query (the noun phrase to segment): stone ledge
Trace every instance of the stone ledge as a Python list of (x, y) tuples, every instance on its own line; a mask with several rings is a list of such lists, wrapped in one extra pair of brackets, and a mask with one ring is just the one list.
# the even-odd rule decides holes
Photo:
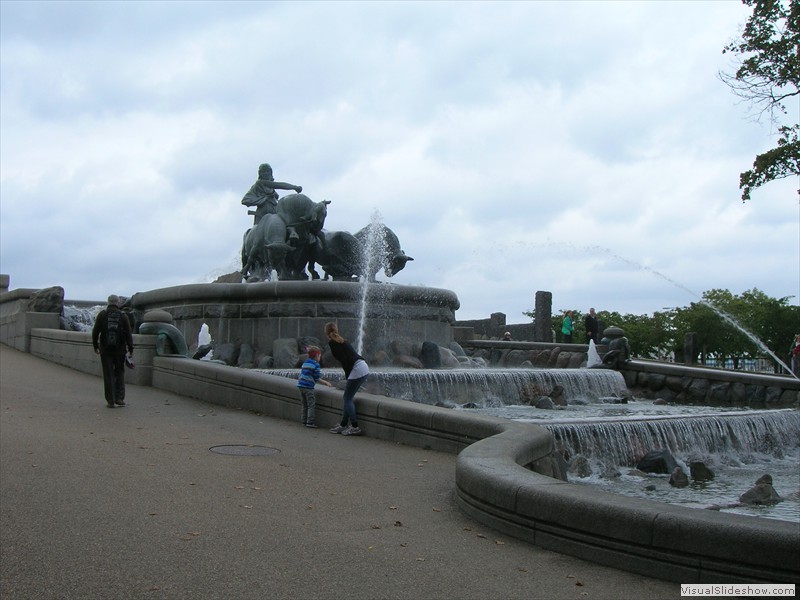
[(775, 375), (715, 368), (698, 365), (684, 365), (676, 363), (668, 363), (636, 359), (629, 362), (624, 370), (629, 371), (661, 374), (667, 376), (687, 377), (732, 382), (741, 382), (747, 384), (758, 384), (766, 386), (775, 386), (793, 390), (800, 390), (800, 380), (788, 375)]
[[(42, 328), (33, 328), (30, 333), (30, 353), (46, 360), (86, 373), (101, 377), (102, 371), (99, 357), (94, 351), (90, 332), (79, 332)], [(126, 370), (126, 382), (135, 385), (152, 385), (152, 360), (156, 350), (156, 336), (134, 334), (133, 338), (136, 367), (131, 370)], [(102, 394), (102, 383), (98, 392)]]
[[(168, 304), (176, 305), (206, 303), (250, 303), (260, 301), (271, 301), (278, 299), (289, 302), (297, 299), (310, 300), (315, 298), (324, 299), (335, 298), (345, 302), (351, 302), (360, 298), (362, 285), (348, 282), (304, 281), (280, 281), (279, 282), (190, 284), (137, 293), (131, 299), (133, 307)], [(401, 286), (390, 284), (371, 284), (368, 290), (368, 299), (378, 295), (383, 302), (402, 304), (409, 302), (414, 303), (424, 300), (431, 304), (445, 307), (453, 311), (460, 307), (456, 294), (449, 290), (416, 286)]]
[(713, 406), (748, 406), (754, 408), (800, 408), (800, 380), (788, 375), (777, 375), (747, 372), (636, 359), (628, 362), (621, 372), (625, 376), (626, 385), (635, 392), (641, 389), (645, 397), (683, 404), (697, 404)]

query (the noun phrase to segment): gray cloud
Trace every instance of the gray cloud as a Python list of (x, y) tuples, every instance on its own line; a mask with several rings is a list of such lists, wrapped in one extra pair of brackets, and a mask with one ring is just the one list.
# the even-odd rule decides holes
[(773, 142), (767, 129), (752, 122), (715, 74), (728, 66), (721, 50), (748, 15), (739, 3), (235, 3), (0, 3), (0, 168), (0, 267), (18, 288), (62, 284), (71, 298), (89, 298), (206, 280), (236, 268), (242, 233), (253, 222), (239, 201), (255, 179), (258, 163), (271, 162), (277, 179), (301, 185), (313, 199), (331, 199), (327, 227), (354, 231), (366, 225), (377, 210), (415, 260), (392, 281), (454, 289), (462, 301), (458, 318), (477, 318), (499, 310), (522, 322), (537, 289), (553, 290), (555, 308), (596, 308), (641, 313), (695, 301), (693, 294), (719, 287), (738, 293), (755, 286), (776, 297), (800, 295), (795, 181), (767, 185), (748, 206), (738, 201), (738, 173)]

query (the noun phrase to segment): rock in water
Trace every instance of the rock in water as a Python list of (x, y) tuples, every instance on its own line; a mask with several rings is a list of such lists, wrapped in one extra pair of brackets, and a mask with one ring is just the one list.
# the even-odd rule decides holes
[(675, 467), (671, 474), (669, 481), (671, 486), (681, 488), (689, 486), (689, 480), (685, 472), (679, 467)]
[(649, 473), (671, 474), (678, 465), (671, 453), (665, 449), (649, 451), (639, 462), (636, 468), (642, 471)]

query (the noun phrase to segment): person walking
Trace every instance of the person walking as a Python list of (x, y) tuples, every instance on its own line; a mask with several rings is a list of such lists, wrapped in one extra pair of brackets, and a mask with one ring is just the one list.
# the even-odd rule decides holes
[(596, 315), (595, 308), (590, 308), (588, 313), (584, 318), (584, 324), (587, 344), (592, 340), (596, 345), (598, 342), (598, 337), (599, 323)]
[(574, 325), (572, 317), (574, 311), (567, 311), (564, 318), (562, 325), (562, 333), (564, 337), (564, 343), (572, 343), (572, 338), (574, 330)]
[(340, 424), (330, 429), (330, 433), (339, 433), (346, 436), (355, 435), (362, 435), (362, 431), (358, 426), (354, 397), (358, 390), (366, 380), (369, 372), (369, 368), (364, 358), (357, 353), (350, 343), (341, 336), (335, 323), (329, 322), (324, 327), (324, 332), (329, 342), (329, 346), (334, 358), (341, 363), (345, 373), (346, 383), (343, 398), (343, 412)]
[(99, 353), (103, 375), (105, 399), (109, 408), (125, 405), (125, 384), (124, 380), (126, 351), (132, 358), (134, 350), (131, 325), (129, 319), (120, 309), (120, 298), (113, 294), (108, 297), (108, 306), (97, 315), (92, 331), (92, 340), (95, 353)]
[(317, 382), (330, 386), (329, 382), (321, 378), (320, 362), (321, 350), (317, 346), (312, 346), (307, 349), (308, 357), (301, 366), (301, 370), (297, 385), (301, 395), (301, 420), (304, 425), (309, 428), (317, 428), (315, 421), (315, 407), (316, 403), (315, 390), (315, 386)]

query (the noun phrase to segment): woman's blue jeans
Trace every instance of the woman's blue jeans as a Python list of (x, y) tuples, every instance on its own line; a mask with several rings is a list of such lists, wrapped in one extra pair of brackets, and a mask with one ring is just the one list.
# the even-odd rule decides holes
[(343, 396), (343, 412), (341, 424), (343, 425), (347, 425), (348, 419), (351, 425), (357, 425), (357, 419), (354, 400), (355, 395), (361, 386), (366, 380), (368, 376), (365, 376), (360, 378), (347, 380)]

